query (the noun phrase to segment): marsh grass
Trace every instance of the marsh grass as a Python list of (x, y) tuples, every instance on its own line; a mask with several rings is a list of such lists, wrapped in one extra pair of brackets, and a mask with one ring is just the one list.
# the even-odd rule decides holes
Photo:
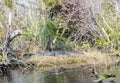
[(98, 51), (89, 51), (89, 52), (82, 54), (75, 55), (71, 56), (64, 55), (54, 56), (46, 56), (36, 57), (27, 59), (27, 62), (31, 62), (31, 63), (35, 64), (36, 68), (42, 68), (47, 67), (45, 68), (50, 67), (60, 66), (67, 67), (75, 67), (83, 65), (93, 65), (102, 66), (106, 66), (106, 67), (111, 65), (115, 65), (119, 60), (120, 59), (112, 56), (110, 56), (106, 54), (104, 54)]

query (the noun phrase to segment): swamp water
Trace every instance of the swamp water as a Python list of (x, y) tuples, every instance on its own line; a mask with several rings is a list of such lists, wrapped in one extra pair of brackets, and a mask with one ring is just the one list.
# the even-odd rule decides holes
[[(96, 83), (93, 79), (95, 78), (91, 77), (91, 72), (89, 68), (74, 68), (72, 69), (63, 69), (60, 71), (59, 72), (55, 70), (46, 71), (42, 72), (44, 71), (37, 71), (25, 72), (23, 73), (19, 70), (11, 70), (10, 73), (10, 77), (5, 76), (0, 78), (0, 83)], [(108, 69), (104, 68), (97, 68), (96, 70), (99, 74), (108, 73), (113, 73), (117, 76), (114, 78), (114, 82), (109, 82), (105, 81), (102, 83), (120, 83), (120, 67), (112, 67)]]

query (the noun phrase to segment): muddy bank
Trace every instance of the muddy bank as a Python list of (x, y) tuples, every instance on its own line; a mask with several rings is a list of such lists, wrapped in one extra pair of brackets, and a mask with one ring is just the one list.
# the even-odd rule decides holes
[[(71, 52), (67, 51), (54, 51), (50, 52), (43, 52), (36, 54), (26, 54), (21, 58), (17, 59), (19, 58), (9, 58), (10, 62), (8, 65), (4, 65), (7, 66), (9, 66), (10, 71), (12, 69), (18, 68), (17, 69), (19, 68), (24, 71), (28, 70), (41, 69), (51, 69), (57, 67), (62, 67), (63, 69), (66, 68), (74, 68), (82, 66), (84, 67), (88, 66), (88, 65), (93, 67), (94, 66), (105, 66), (107, 67), (115, 65), (120, 65), (120, 57), (116, 56), (109, 56), (108, 54), (102, 53), (98, 51), (91, 51), (82, 53), (70, 51)], [(1, 67), (2, 72), (6, 71), (7, 73), (7, 69), (3, 69), (7, 67)], [(25, 57), (30, 57), (28, 58)], [(60, 69), (61, 71), (61, 68)]]
[(40, 68), (45, 68), (43, 67), (47, 68), (48, 67), (61, 66), (65, 67), (72, 66), (74, 67), (82, 65), (102, 65), (100, 66), (105, 65), (105, 66), (110, 65), (115, 65), (119, 63), (120, 61), (120, 57), (114, 56), (109, 56), (109, 54), (102, 53), (98, 51), (91, 51), (82, 53), (70, 52), (71, 53), (67, 52), (63, 52), (59, 51), (61, 52), (48, 52), (44, 53), (36, 54), (36, 57), (35, 55), (27, 56), (30, 58), (26, 58), (24, 59), (26, 62), (34, 64), (35, 67)]

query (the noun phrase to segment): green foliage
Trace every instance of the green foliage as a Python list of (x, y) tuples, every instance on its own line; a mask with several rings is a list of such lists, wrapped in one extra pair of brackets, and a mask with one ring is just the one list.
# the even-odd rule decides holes
[(90, 46), (91, 48), (90, 43), (84, 43), (83, 41), (82, 45), (81, 49), (82, 47), (82, 50), (86, 50), (90, 48)]
[(13, 0), (5, 0), (5, 5), (11, 9), (13, 8)]
[[(93, 41), (89, 41), (91, 36), (88, 36), (85, 41), (81, 39), (80, 40), (80, 41), (74, 42), (74, 39), (78, 36), (79, 38), (79, 35), (74, 33), (81, 29), (80, 25), (76, 27), (74, 23), (70, 22), (66, 23), (63, 22), (67, 22), (66, 19), (70, 20), (65, 16), (67, 15), (67, 11), (60, 11), (58, 6), (62, 7), (62, 5), (66, 5), (69, 4), (69, 0), (64, 1), (62, 0), (41, 0), (45, 6), (46, 9), (44, 10), (30, 10), (31, 12), (31, 16), (26, 12), (29, 15), (26, 17), (27, 19), (27, 21), (25, 25), (24, 23), (26, 20), (23, 20), (23, 24), (18, 22), (19, 23), (15, 26), (19, 25), (25, 28), (23, 30), (25, 36), (32, 39), (35, 39), (40, 46), (44, 48), (46, 48), (49, 46), (55, 48), (57, 47), (64, 48), (69, 47), (64, 45), (68, 42), (68, 41), (78, 45), (79, 46), (83, 49), (88, 49), (94, 45), (95, 45), (95, 47), (102, 49), (107, 49), (110, 51), (116, 51), (120, 49), (120, 27), (120, 18), (116, 16), (116, 12), (115, 7), (108, 2), (108, 0), (103, 3), (102, 6), (103, 10), (100, 12), (101, 14), (100, 16), (98, 13), (97, 17), (97, 21), (100, 25), (100, 26), (96, 28), (103, 28), (107, 34), (109, 38), (110, 41), (109, 41), (103, 36), (96, 36), (95, 42), (93, 38)], [(5, 5), (11, 9), (13, 8), (13, 0), (5, 0)], [(0, 22), (5, 26), (3, 27), (7, 27), (3, 22), (7, 20), (8, 16), (7, 16), (3, 14), (5, 12), (2, 12), (2, 16), (0, 18)], [(53, 44), (52, 44), (54, 39), (56, 39), (56, 41), (53, 46)], [(73, 7), (65, 7), (69, 9), (64, 9), (67, 10), (68, 10)], [(0, 11), (4, 11), (2, 9), (4, 8), (0, 7)], [(34, 12), (35, 15), (34, 16), (32, 12)], [(51, 12), (53, 16), (53, 18), (52, 19)], [(2, 32), (0, 32), (0, 34), (2, 34), (4, 33)], [(40, 14), (36, 14), (39, 12), (40, 12)], [(73, 45), (73, 49), (74, 47), (76, 45)], [(99, 29), (98, 32), (101, 32)], [(110, 0), (111, 2), (114, 0)], [(0, 37), (4, 37), (2, 35)], [(106, 23), (104, 22), (105, 19)], [(103, 18), (101, 16), (102, 14)], [(77, 18), (74, 19), (77, 20)], [(107, 23), (108, 25), (105, 24)], [(87, 34), (90, 35), (92, 34)], [(38, 8), (40, 8), (39, 6)], [(61, 47), (59, 46), (61, 45)], [(72, 2), (71, 3), (72, 5)], [(72, 13), (72, 10), (71, 11)], [(39, 17), (41, 18), (38, 18)], [(104, 20), (103, 19), (104, 17)], [(72, 36), (74, 37), (71, 37)], [(62, 46), (61, 44), (62, 43)]]
[(45, 26), (43, 22), (42, 27), (41, 25), (39, 29), (39, 33), (38, 38), (37, 36), (40, 46), (42, 46), (43, 48), (47, 48), (48, 43), (51, 44), (52, 42), (53, 37), (54, 33), (54, 28), (55, 30), (54, 26), (55, 25), (51, 23), (53, 22), (49, 22), (47, 19), (45, 22)]
[(96, 46), (99, 48), (105, 48), (106, 49), (109, 45), (109, 43), (106, 38), (103, 37), (99, 38), (99, 37), (95, 40), (99, 40), (96, 42)]
[(27, 26), (23, 33), (24, 33), (25, 36), (32, 38), (37, 36), (38, 34), (39, 27), (39, 23), (38, 19), (36, 19), (33, 15), (32, 20), (30, 18), (28, 21)]
[(46, 5), (48, 10), (49, 10), (55, 7), (55, 6), (59, 4), (59, 0), (43, 0), (43, 1)]
[[(106, 41), (108, 40), (104, 37), (96, 37), (96, 44), (95, 45), (99, 48), (104, 48), (104, 49), (109, 51), (114, 50), (119, 50), (120, 48), (119, 49), (120, 45), (119, 43), (120, 41), (120, 27), (119, 29), (120, 25), (120, 18), (116, 16), (116, 12), (114, 6), (112, 5), (107, 1), (105, 1), (103, 5), (103, 11), (101, 13), (103, 17), (102, 17), (98, 15), (98, 20), (96, 20), (100, 23), (101, 27), (99, 27), (99, 28), (103, 27), (106, 32), (108, 36), (110, 41)], [(104, 17), (105, 23), (103, 20)]]

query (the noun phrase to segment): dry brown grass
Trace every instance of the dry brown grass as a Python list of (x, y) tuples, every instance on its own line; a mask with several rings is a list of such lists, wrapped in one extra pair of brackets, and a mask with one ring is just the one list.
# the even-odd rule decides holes
[(55, 56), (44, 56), (33, 58), (27, 59), (27, 62), (31, 62), (38, 68), (50, 67), (59, 66), (65, 66), (63, 67), (67, 66), (71, 66), (75, 67), (73, 66), (88, 65), (96, 65), (100, 66), (102, 65), (104, 66), (113, 65), (119, 61), (119, 58), (109, 56), (109, 55), (101, 53), (102, 52), (96, 51), (90, 51), (88, 52), (81, 55), (82, 54), (80, 54), (72, 56), (62, 55), (54, 57)]

